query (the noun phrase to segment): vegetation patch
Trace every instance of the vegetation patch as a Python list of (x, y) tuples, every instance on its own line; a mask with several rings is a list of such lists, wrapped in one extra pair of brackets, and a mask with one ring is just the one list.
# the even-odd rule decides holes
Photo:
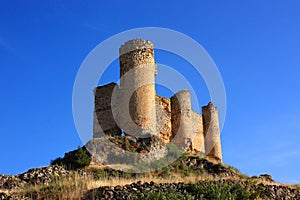
[(60, 157), (55, 159), (50, 162), (51, 165), (58, 165), (63, 166), (67, 169), (73, 169), (71, 170), (79, 169), (83, 168), (89, 165), (91, 161), (91, 156), (87, 149), (84, 147), (78, 147), (78, 149), (70, 152), (66, 153), (63, 158)]

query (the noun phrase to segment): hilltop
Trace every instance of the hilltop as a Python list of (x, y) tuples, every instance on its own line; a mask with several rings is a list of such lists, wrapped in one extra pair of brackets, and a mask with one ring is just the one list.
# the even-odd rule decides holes
[[(208, 199), (300, 199), (300, 185), (282, 185), (275, 182), (270, 175), (263, 175), (256, 177), (250, 177), (241, 173), (236, 169), (227, 165), (210, 161), (199, 156), (184, 154), (177, 160), (166, 167), (155, 171), (144, 173), (130, 173), (113, 169), (108, 166), (97, 166), (89, 165), (82, 168), (74, 169), (70, 167), (55, 165), (41, 168), (31, 169), (24, 173), (14, 176), (4, 175), (0, 175), (0, 199), (107, 199)], [(72, 156), (79, 150), (71, 152)]]

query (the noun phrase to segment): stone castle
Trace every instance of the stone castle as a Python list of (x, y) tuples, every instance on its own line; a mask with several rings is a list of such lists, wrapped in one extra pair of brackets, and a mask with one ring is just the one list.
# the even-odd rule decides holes
[(217, 108), (210, 102), (205, 106), (202, 107), (202, 115), (192, 110), (191, 106), (190, 93), (187, 89), (180, 91), (170, 98), (162, 97), (156, 94), (155, 85), (155, 77), (157, 74), (157, 66), (154, 57), (154, 46), (152, 42), (139, 39), (135, 39), (127, 42), (122, 45), (119, 50), (120, 70), (120, 84), (114, 83), (96, 87), (94, 91), (95, 100), (93, 138), (99, 138), (106, 135), (115, 136), (125, 135), (140, 138), (145, 138), (154, 136), (159, 137), (163, 144), (173, 143), (178, 147), (186, 151), (197, 153), (203, 153), (208, 157), (216, 160), (222, 163), (222, 156), (219, 125)]

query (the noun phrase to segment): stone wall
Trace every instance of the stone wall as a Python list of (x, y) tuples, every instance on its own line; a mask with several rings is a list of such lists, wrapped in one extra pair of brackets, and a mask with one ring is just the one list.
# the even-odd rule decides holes
[(218, 111), (216, 107), (210, 102), (209, 102), (207, 106), (203, 106), (202, 109), (203, 125), (205, 141), (205, 151), (208, 157), (210, 157), (217, 160), (218, 161), (222, 162), (222, 152), (221, 147), (220, 134), (218, 116)]
[(156, 109), (157, 127), (158, 135), (164, 144), (168, 144), (172, 138), (171, 118), (171, 104), (170, 99), (165, 97), (161, 97), (158, 95), (156, 95)]
[(114, 89), (118, 90), (118, 85), (115, 83), (111, 83), (106, 85), (97, 87), (94, 90), (94, 103), (95, 101), (94, 110), (94, 129), (93, 127), (94, 138), (97, 138), (103, 136), (103, 134), (115, 135), (119, 135), (121, 134), (121, 130), (120, 129), (117, 125), (112, 112), (112, 105), (117, 107), (119, 105), (117, 105), (113, 103), (117, 101), (112, 101), (112, 94)]
[(205, 149), (204, 138), (203, 128), (202, 115), (193, 111), (192, 114), (192, 127), (193, 131), (192, 144), (192, 150), (198, 153), (198, 152), (205, 153)]

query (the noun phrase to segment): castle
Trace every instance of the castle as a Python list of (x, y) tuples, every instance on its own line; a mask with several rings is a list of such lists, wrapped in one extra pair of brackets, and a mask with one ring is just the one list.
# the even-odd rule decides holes
[(123, 133), (138, 138), (145, 138), (153, 136), (157, 136), (165, 144), (172, 143), (184, 150), (196, 153), (201, 153), (222, 163), (222, 156), (219, 125), (217, 108), (210, 102), (205, 106), (202, 107), (202, 115), (192, 110), (191, 106), (190, 93), (187, 89), (180, 91), (170, 98), (162, 97), (156, 94), (155, 85), (155, 77), (157, 74), (157, 66), (154, 57), (154, 46), (152, 42), (140, 39), (135, 39), (127, 42), (122, 45), (119, 50), (120, 70), (120, 84), (112, 83), (96, 87), (94, 91), (95, 102), (94, 115), (93, 138), (99, 138), (105, 135), (115, 136), (119, 136)]

